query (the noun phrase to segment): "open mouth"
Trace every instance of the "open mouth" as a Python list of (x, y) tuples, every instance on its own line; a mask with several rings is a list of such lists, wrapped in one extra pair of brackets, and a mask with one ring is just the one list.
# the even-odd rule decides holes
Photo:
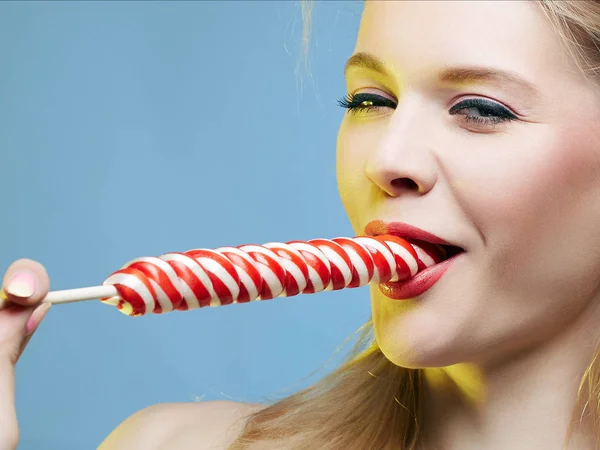
[(466, 251), (462, 248), (457, 246), (441, 244), (433, 244), (428, 242), (406, 239), (415, 250), (419, 259), (418, 265), (419, 267), (418, 273), (409, 279), (379, 284), (379, 289), (385, 296), (394, 300), (403, 300), (414, 299), (422, 295), (438, 282), (447, 271), (454, 263), (455, 257)]
[(461, 253), (465, 252), (465, 250), (460, 247), (456, 246), (440, 245), (445, 251), (446, 252), (446, 256), (444, 260)]
[(429, 242), (416, 239), (404, 238), (407, 241), (415, 248), (419, 257), (427, 267), (436, 264), (438, 264), (458, 254), (465, 252), (463, 248), (451, 245), (435, 244)]

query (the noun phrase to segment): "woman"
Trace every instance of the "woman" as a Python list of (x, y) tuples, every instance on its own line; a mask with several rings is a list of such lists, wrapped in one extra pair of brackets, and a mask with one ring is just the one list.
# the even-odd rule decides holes
[[(338, 136), (338, 180), (341, 197), (356, 234), (363, 234), (370, 221), (404, 222), (427, 231), (465, 250), (430, 289), (407, 301), (394, 284), (371, 288), (374, 340), (361, 353), (319, 384), (268, 407), (224, 402), (160, 405), (141, 411), (125, 421), (103, 442), (101, 449), (271, 448), (276, 449), (598, 449), (599, 387), (597, 354), (600, 315), (600, 104), (596, 67), (600, 67), (600, 2), (381, 2), (366, 2), (355, 51), (346, 68), (348, 95), (340, 104), (348, 109)], [(48, 290), (48, 277), (39, 263), (20, 259), (7, 270), (3, 286), (4, 297), (15, 305), (0, 314), (0, 449), (15, 448), (19, 436), (14, 407), (14, 364), (47, 309), (37, 306)]]

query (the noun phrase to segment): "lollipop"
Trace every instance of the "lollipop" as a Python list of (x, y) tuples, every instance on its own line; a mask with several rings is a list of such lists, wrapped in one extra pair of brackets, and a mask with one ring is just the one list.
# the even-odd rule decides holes
[(126, 315), (134, 316), (240, 303), (357, 287), (372, 284), (407, 280), (422, 270), (444, 260), (449, 255), (443, 246), (420, 241), (409, 241), (390, 235), (347, 238), (321, 239), (218, 248), (214, 250), (200, 249), (162, 254), (158, 257), (145, 257), (134, 259), (108, 277), (101, 286), (97, 287), (50, 292), (44, 300), (53, 303), (62, 303), (99, 298), (103, 303), (113, 305)]

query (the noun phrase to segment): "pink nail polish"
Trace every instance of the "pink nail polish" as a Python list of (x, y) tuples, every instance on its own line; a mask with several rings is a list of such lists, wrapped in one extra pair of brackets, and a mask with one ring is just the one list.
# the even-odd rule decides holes
[(5, 292), (11, 295), (22, 298), (29, 298), (35, 293), (36, 287), (36, 279), (34, 274), (27, 270), (22, 270), (14, 273), (8, 281), (4, 289)]
[(33, 312), (27, 322), (26, 327), (26, 336), (28, 336), (34, 332), (43, 319), (52, 305), (48, 302), (44, 302), (37, 307)]

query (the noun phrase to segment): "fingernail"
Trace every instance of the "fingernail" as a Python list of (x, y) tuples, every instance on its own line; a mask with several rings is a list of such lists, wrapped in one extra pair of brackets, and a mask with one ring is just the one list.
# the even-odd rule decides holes
[(47, 313), (51, 306), (51, 302), (44, 302), (38, 306), (34, 311), (28, 320), (26, 326), (26, 336), (28, 336), (34, 332), (43, 319)]
[(13, 274), (4, 287), (5, 292), (11, 295), (25, 299), (31, 297), (35, 293), (36, 285), (36, 280), (35, 276), (32, 272), (25, 270), (18, 271)]

